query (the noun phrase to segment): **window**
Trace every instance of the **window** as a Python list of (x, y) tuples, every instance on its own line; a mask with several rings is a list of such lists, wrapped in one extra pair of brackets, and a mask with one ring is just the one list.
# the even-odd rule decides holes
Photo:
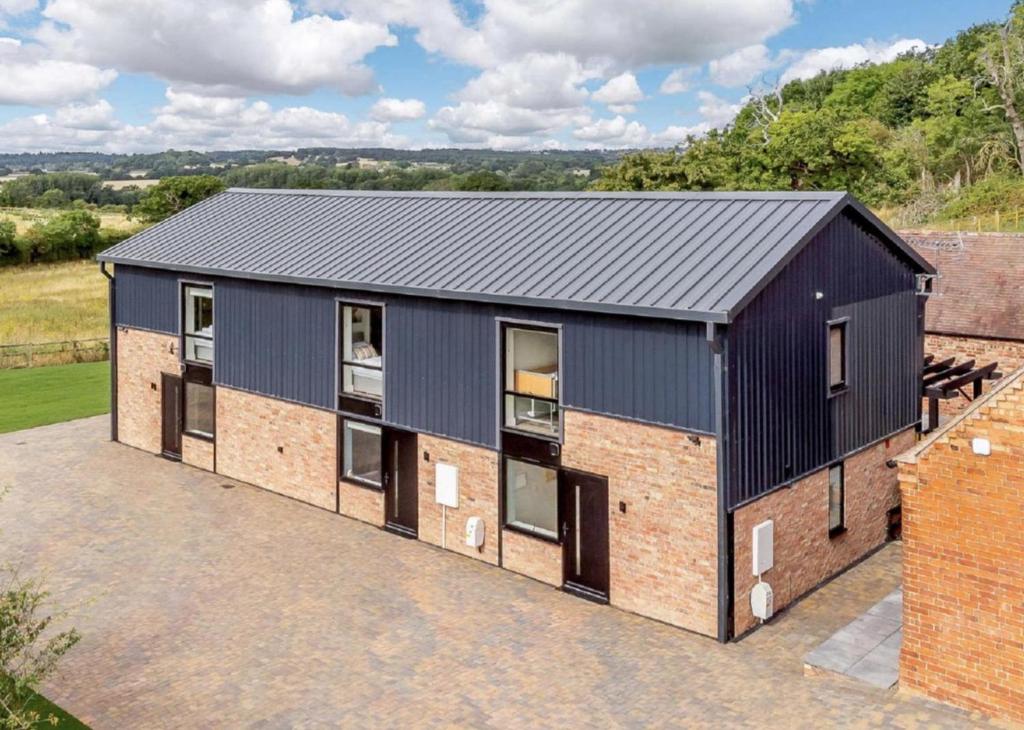
[(213, 363), (213, 288), (208, 286), (185, 285), (184, 290), (184, 356), (186, 361)]
[(365, 485), (380, 488), (382, 487), (382, 436), (381, 428), (357, 421), (345, 420), (343, 424), (342, 469), (343, 478)]
[(372, 307), (343, 305), (342, 310), (342, 336), (341, 340), (342, 380), (342, 392), (376, 400), (381, 400), (383, 392), (383, 351), (382, 308)]
[(829, 469), (828, 496), (829, 535), (833, 536), (845, 530), (845, 495), (844, 472), (843, 464), (836, 464)]
[(506, 427), (549, 436), (558, 436), (560, 431), (559, 416), (559, 336), (557, 331), (531, 328), (507, 326), (504, 330), (504, 361), (505, 373), (504, 396), (504, 422)]
[(214, 390), (212, 386), (207, 384), (186, 380), (184, 384), (185, 413), (184, 428), (186, 433), (213, 439), (214, 435)]
[(829, 339), (828, 361), (829, 365), (829, 382), (830, 392), (834, 393), (844, 390), (847, 386), (847, 361), (846, 328), (847, 322), (845, 321), (830, 323), (828, 331)]
[(507, 526), (553, 540), (558, 540), (558, 483), (557, 470), (509, 458), (505, 460), (505, 522)]

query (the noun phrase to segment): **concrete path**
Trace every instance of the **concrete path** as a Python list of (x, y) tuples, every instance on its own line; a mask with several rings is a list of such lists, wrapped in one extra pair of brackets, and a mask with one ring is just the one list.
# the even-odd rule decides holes
[(882, 689), (889, 689), (897, 683), (899, 678), (899, 658), (902, 641), (902, 589), (897, 589), (869, 609), (866, 613), (838, 631), (807, 655), (803, 661), (812, 674), (822, 670), (844, 675)]
[(61, 675), (44, 687), (48, 696), (96, 728), (299, 727), (760, 727), (977, 727), (983, 720), (924, 700), (844, 680), (804, 678), (803, 655), (899, 586), (900, 545), (890, 546), (741, 641), (728, 646), (605, 606), (597, 606), (517, 575), (433, 548), (276, 495), (106, 441), (108, 421), (100, 417), (0, 436), (0, 480), (13, 488), (0, 505), (0, 555), (45, 578), (59, 604), (71, 607), (83, 640), (66, 658)]

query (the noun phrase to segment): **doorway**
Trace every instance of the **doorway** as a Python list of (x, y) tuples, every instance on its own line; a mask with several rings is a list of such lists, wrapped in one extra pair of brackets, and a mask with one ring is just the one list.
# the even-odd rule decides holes
[(181, 460), (182, 440), (182, 377), (162, 372), (161, 387), (161, 447), (162, 455), (168, 459)]
[(562, 468), (559, 473), (560, 511), (562, 520), (563, 568), (564, 590), (588, 599), (604, 603), (608, 602), (609, 586), (609, 529), (608, 484), (606, 478)]
[(385, 496), (385, 526), (389, 531), (412, 538), (418, 537), (418, 451), (416, 434), (392, 429), (386, 429), (383, 441), (383, 476)]

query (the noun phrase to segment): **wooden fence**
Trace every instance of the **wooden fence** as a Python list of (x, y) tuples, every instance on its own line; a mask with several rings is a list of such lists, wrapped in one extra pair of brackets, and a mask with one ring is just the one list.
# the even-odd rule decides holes
[(109, 359), (109, 338), (92, 339), (26, 344), (0, 345), (0, 369), (24, 368), (51, 365), (101, 361)]

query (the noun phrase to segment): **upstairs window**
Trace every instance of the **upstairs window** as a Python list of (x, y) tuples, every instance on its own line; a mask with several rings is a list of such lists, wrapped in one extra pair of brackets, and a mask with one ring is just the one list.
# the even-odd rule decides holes
[(829, 468), (828, 501), (829, 536), (837, 535), (845, 530), (845, 490), (844, 467), (842, 462)]
[(341, 377), (343, 393), (380, 401), (383, 394), (383, 319), (381, 307), (342, 305), (342, 323), (341, 350), (342, 370)]
[(847, 387), (847, 320), (830, 323), (828, 329), (828, 350), (829, 384), (830, 392), (835, 393), (842, 391)]
[(200, 363), (212, 364), (214, 347), (213, 330), (214, 321), (213, 288), (209, 286), (185, 285), (184, 290), (184, 360)]
[(504, 328), (504, 423), (506, 427), (522, 431), (555, 437), (560, 434), (559, 389), (559, 333), (555, 330), (522, 327), (509, 325)]

